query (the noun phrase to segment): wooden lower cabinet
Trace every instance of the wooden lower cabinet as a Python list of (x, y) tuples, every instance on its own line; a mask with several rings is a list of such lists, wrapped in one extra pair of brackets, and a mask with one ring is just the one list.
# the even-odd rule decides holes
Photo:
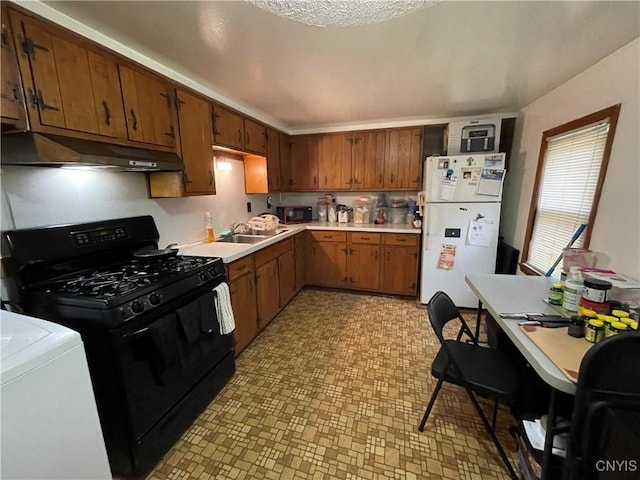
[(412, 234), (384, 234), (384, 255), (382, 272), (382, 288), (383, 292), (407, 295), (415, 295), (417, 291), (418, 261), (419, 236)]
[(380, 281), (381, 249), (380, 244), (382, 235), (373, 233), (358, 233), (349, 233), (347, 269), (348, 277), (348, 288), (376, 291), (380, 289)]
[(275, 316), (278, 312), (280, 299), (279, 294), (278, 259), (274, 259), (256, 268), (256, 292), (258, 307), (258, 325), (259, 329), (263, 329)]
[(311, 231), (310, 249), (306, 272), (306, 279), (308, 284), (321, 286), (334, 287), (346, 287), (348, 278), (347, 275), (347, 252), (346, 233), (341, 232), (321, 231)]
[(295, 252), (293, 248), (278, 256), (279, 295), (279, 307), (282, 308), (288, 304), (297, 292), (296, 287), (296, 283)]
[(399, 234), (356, 232), (347, 233), (326, 231), (313, 231), (309, 240), (310, 253), (307, 257), (306, 283), (312, 285), (339, 288), (344, 288), (404, 295), (415, 295), (417, 291), (418, 253), (419, 236), (414, 234)]
[(304, 231), (295, 235), (294, 239), (295, 263), (295, 289), (296, 293), (302, 289), (306, 283), (306, 265), (308, 232)]
[(236, 324), (235, 337), (235, 350), (236, 354), (240, 353), (257, 335), (258, 331), (257, 310), (255, 286), (255, 278), (253, 274), (248, 274), (230, 283), (231, 300)]
[(229, 281), (231, 300), (236, 326), (234, 334), (235, 338), (235, 353), (238, 354), (257, 336), (258, 330), (257, 304), (254, 265), (254, 256), (250, 255), (227, 265), (227, 277)]

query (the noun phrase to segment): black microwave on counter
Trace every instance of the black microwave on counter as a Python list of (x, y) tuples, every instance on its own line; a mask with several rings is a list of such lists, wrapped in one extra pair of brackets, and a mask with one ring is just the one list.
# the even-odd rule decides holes
[(276, 207), (276, 214), (282, 224), (308, 223), (312, 221), (312, 206), (282, 206), (280, 207)]

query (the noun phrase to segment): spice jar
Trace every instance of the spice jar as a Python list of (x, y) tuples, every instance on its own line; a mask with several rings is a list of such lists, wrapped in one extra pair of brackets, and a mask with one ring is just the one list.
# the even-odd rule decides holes
[(597, 343), (603, 338), (604, 332), (604, 326), (602, 320), (591, 320), (586, 324), (585, 333), (585, 339), (592, 343)]
[(568, 327), (568, 335), (577, 338), (582, 338), (584, 335), (584, 318), (577, 316), (572, 316), (570, 319), (570, 323)]
[(548, 298), (548, 303), (552, 305), (562, 305), (563, 299), (563, 283), (553, 283), (550, 288)]
[(611, 322), (605, 330), (605, 337), (608, 337), (607, 338), (611, 336), (617, 335), (618, 333), (627, 331), (628, 327), (624, 323), (615, 321)]
[(630, 317), (629, 313), (623, 310), (615, 309), (617, 310), (612, 310), (611, 315), (619, 319), (629, 318)]

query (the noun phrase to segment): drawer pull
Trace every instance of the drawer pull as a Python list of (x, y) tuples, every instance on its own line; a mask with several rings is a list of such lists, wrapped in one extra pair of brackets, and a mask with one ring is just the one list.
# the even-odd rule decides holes
[(372, 238), (370, 237), (360, 237), (362, 241), (363, 240), (369, 240)]
[(237, 267), (237, 270), (244, 270), (246, 267), (246, 265), (241, 265), (243, 266)]
[(395, 240), (399, 242), (405, 242), (407, 241), (406, 238), (395, 237), (397, 238)]

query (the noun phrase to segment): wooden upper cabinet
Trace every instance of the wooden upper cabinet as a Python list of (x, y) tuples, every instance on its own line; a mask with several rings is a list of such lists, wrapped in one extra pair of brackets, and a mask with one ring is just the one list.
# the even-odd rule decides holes
[[(27, 96), (32, 130), (40, 130), (44, 127), (53, 127), (113, 137), (126, 138), (124, 112), (116, 63), (109, 58), (86, 48), (79, 42), (68, 37), (66, 33), (54, 27), (11, 10), (10, 15), (15, 38), (19, 45), (19, 59)], [(23, 73), (30, 72), (30, 76)]]
[(378, 190), (384, 188), (384, 163), (386, 148), (387, 130), (377, 130), (379, 131), (359, 132), (353, 132), (353, 137), (354, 141), (352, 159), (353, 183), (353, 190)]
[(211, 112), (211, 104), (206, 100), (178, 89), (176, 92), (179, 108), (178, 114), (180, 131), (181, 156), (185, 166), (183, 177), (185, 194), (215, 194), (216, 190), (215, 185), (213, 157), (212, 147), (213, 143), (213, 134)]
[(290, 190), (292, 185), (291, 162), (291, 136), (281, 133), (280, 132), (279, 137), (280, 178), (280, 191), (286, 191)]
[(0, 58), (1, 62), (0, 103), (0, 114), (3, 123), (10, 123), (17, 127), (19, 123), (24, 129), (24, 119), (25, 115), (22, 90), (18, 68), (14, 41), (12, 36), (6, 7), (3, 3), (0, 7), (2, 24)]
[(354, 141), (352, 133), (339, 133), (337, 134), (327, 134), (320, 136), (318, 151), (318, 189), (323, 190), (350, 190), (352, 183), (351, 165), (352, 157), (352, 148)]
[(215, 144), (218, 145), (241, 151), (245, 151), (262, 155), (267, 154), (267, 144), (265, 126), (231, 110), (216, 104), (213, 109), (213, 127)]
[(289, 137), (291, 146), (290, 153), (290, 170), (289, 189), (293, 191), (298, 190), (306, 191), (318, 189), (318, 145), (319, 137), (315, 135), (302, 135)]
[(264, 155), (267, 153), (267, 139), (265, 126), (247, 118), (244, 118), (244, 150), (254, 153)]
[(119, 71), (126, 116), (128, 136), (130, 140), (156, 145), (176, 148), (175, 108), (173, 87), (161, 78), (149, 73), (145, 73), (123, 65), (119, 65)]
[(406, 189), (417, 190), (421, 188), (422, 148), (422, 127), (412, 127), (406, 128), (392, 129), (388, 130), (384, 171), (384, 189)]
[(268, 191), (273, 192), (281, 191), (281, 183), (280, 142), (280, 134), (275, 130), (267, 127), (266, 132), (267, 146), (266, 150), (267, 166), (267, 175)]
[(239, 150), (244, 149), (244, 119), (241, 115), (219, 105), (215, 104), (213, 108), (213, 126), (214, 140), (215, 144)]

